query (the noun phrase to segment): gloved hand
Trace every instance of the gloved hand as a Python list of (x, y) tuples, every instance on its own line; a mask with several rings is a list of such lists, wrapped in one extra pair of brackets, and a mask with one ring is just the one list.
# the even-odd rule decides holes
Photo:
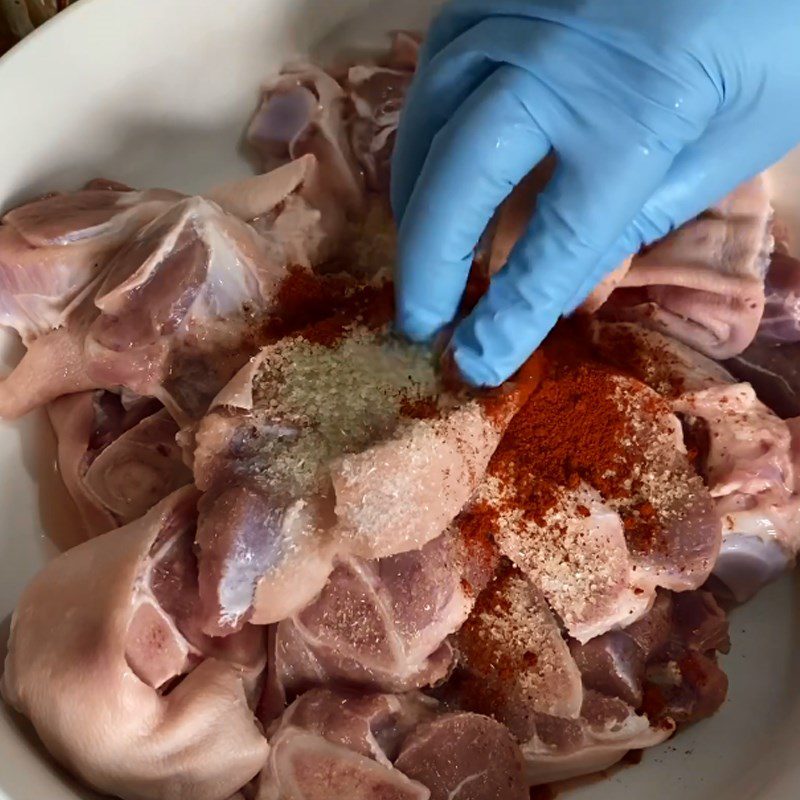
[(501, 200), (553, 148), (560, 162), (527, 231), (473, 313), (458, 326), (452, 343), (455, 360), (466, 379), (477, 385), (498, 385), (518, 368), (562, 315), (571, 312), (620, 261), (694, 216), (800, 143), (800, 1), (790, 0), (452, 0), (432, 26), (401, 123), (393, 164), (392, 202), (400, 225), (397, 325), (414, 340), (426, 340), (455, 317), (478, 240)]

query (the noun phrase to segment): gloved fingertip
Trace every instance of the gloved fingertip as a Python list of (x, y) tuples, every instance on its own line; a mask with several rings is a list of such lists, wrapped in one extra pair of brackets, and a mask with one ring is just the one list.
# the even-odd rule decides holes
[(443, 327), (447, 324), (448, 320), (443, 320), (438, 316), (422, 309), (406, 310), (401, 309), (397, 312), (396, 325), (397, 331), (413, 342), (424, 343), (430, 342)]
[(463, 379), (472, 386), (484, 388), (492, 388), (501, 385), (508, 376), (503, 376), (493, 369), (484, 357), (469, 348), (454, 345), (452, 351), (453, 359)]

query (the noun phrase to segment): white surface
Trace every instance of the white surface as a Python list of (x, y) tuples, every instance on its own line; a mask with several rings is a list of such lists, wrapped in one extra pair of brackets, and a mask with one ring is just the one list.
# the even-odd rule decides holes
[[(191, 192), (249, 169), (237, 149), (243, 127), (257, 100), (259, 83), (287, 59), (310, 49), (329, 56), (341, 51), (342, 44), (365, 46), (378, 41), (376, 35), (391, 28), (420, 23), (431, 4), (428, 0), (82, 0), (0, 60), (0, 210), (39, 191), (71, 187), (99, 175), (143, 186), (162, 185)], [(643, 764), (568, 794), (582, 800), (615, 800), (621, 796), (651, 800), (796, 800), (800, 795), (800, 612), (797, 580), (794, 576), (773, 587), (733, 618), (733, 651), (724, 663), (731, 677), (730, 699), (720, 714), (645, 756)], [(8, 616), (23, 585), (53, 549), (42, 530), (63, 537), (71, 525), (72, 509), (53, 475), (53, 439), (41, 415), (33, 415), (19, 424), (0, 424), (0, 621)], [(0, 714), (0, 800), (66, 800), (88, 796), (41, 756), (33, 738), (4, 709)], [(777, 172), (778, 208), (800, 226), (800, 158), (798, 154)], [(0, 353), (10, 364), (19, 353), (11, 337), (0, 338)]]

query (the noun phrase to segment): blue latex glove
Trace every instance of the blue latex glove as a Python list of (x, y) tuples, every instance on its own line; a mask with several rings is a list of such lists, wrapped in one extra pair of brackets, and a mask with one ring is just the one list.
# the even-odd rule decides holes
[(397, 325), (413, 340), (426, 340), (455, 317), (477, 242), (501, 200), (553, 148), (560, 159), (556, 174), (541, 197), (529, 228), (473, 313), (455, 330), (454, 357), (465, 378), (477, 385), (498, 385), (518, 368), (562, 315), (571, 312), (622, 259), (693, 217), (800, 143), (800, 0), (454, 0), (432, 26), (402, 120), (393, 163), (392, 200), (400, 228)]

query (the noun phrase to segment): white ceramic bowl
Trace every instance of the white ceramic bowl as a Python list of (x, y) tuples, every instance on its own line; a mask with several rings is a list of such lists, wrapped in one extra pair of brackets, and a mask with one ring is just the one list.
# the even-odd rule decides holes
[[(83, 0), (36, 32), (0, 61), (0, 210), (40, 191), (71, 187), (99, 175), (140, 186), (164, 186), (192, 192), (250, 169), (238, 150), (241, 133), (256, 101), (260, 82), (288, 59), (310, 51), (326, 58), (349, 46), (374, 46), (388, 29), (423, 25), (433, 0)], [(581, 800), (609, 800), (622, 796), (652, 800), (794, 800), (800, 796), (800, 619), (798, 581), (792, 576), (770, 588), (732, 618), (733, 652), (724, 662), (731, 679), (730, 698), (719, 715), (683, 733), (663, 747), (646, 754), (642, 765), (577, 788), (571, 796)], [(53, 438), (43, 414), (33, 414), (17, 424), (0, 424), (0, 638), (7, 631), (10, 613), (23, 586), (55, 549), (48, 538), (68, 539), (74, 512), (55, 474)], [(29, 728), (3, 707), (0, 711), (0, 800), (66, 800), (90, 796), (45, 757)], [(800, 154), (776, 169), (779, 210), (800, 229)], [(2, 335), (0, 353), (7, 367), (20, 353), (12, 337)]]

